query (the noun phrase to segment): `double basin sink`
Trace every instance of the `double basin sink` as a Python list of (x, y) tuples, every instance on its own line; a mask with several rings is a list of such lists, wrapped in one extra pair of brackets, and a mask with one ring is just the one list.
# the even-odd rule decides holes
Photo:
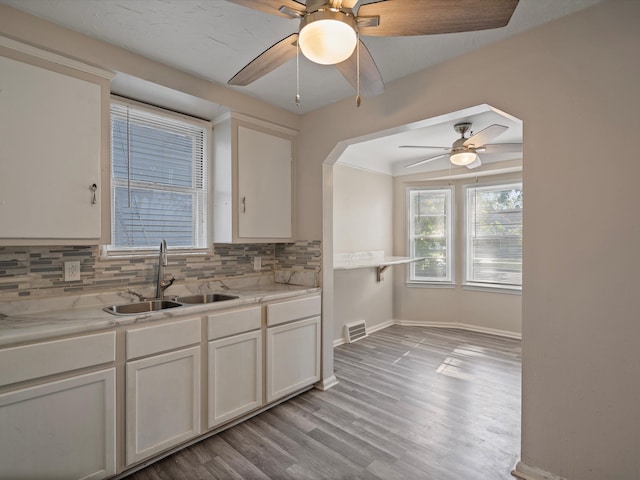
[(189, 305), (214, 303), (222, 301), (231, 300), (239, 298), (238, 296), (216, 293), (210, 294), (200, 294), (177, 297), (175, 300), (162, 300), (156, 299), (127, 304), (109, 306), (102, 310), (115, 315), (131, 315), (161, 311), (168, 309)]

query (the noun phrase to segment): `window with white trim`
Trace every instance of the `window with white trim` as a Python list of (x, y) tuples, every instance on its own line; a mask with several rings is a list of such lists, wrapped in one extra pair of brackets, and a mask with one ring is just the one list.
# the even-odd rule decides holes
[(208, 247), (208, 157), (210, 137), (210, 127), (207, 122), (132, 103), (111, 99), (111, 217), (112, 233), (111, 244), (106, 249), (108, 253), (133, 253), (157, 249), (163, 238), (171, 248), (194, 249), (204, 249)]
[(466, 243), (465, 284), (475, 286), (514, 289), (521, 289), (522, 281), (522, 240), (523, 228), (522, 219), (523, 197), (522, 182), (517, 183), (471, 186), (466, 187)]
[(453, 203), (453, 187), (421, 188), (408, 189), (408, 218), (409, 253), (410, 257), (426, 257), (426, 259), (409, 264), (409, 282), (434, 282), (449, 283), (453, 281), (452, 219)]

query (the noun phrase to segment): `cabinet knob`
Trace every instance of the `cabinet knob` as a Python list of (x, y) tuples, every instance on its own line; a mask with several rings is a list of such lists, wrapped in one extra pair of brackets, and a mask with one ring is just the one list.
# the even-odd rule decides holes
[(89, 188), (92, 193), (91, 204), (97, 204), (97, 195), (96, 197), (97, 186), (94, 182)]

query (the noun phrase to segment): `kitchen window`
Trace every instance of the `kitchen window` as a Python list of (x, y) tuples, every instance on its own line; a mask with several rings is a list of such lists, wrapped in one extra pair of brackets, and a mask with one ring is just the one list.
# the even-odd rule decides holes
[(196, 250), (208, 248), (208, 176), (211, 126), (207, 122), (135, 103), (112, 98), (111, 109), (111, 244), (106, 249), (107, 253), (144, 253), (150, 250), (156, 250), (163, 238), (172, 249)]
[(409, 251), (411, 257), (426, 257), (426, 259), (409, 264), (409, 283), (451, 283), (453, 279), (452, 219), (453, 205), (453, 187), (425, 188), (412, 188), (408, 190), (408, 211), (409, 219), (408, 223)]
[(522, 183), (509, 183), (466, 187), (466, 240), (465, 285), (470, 286), (521, 290), (522, 282), (522, 242), (523, 226), (522, 222), (523, 194)]

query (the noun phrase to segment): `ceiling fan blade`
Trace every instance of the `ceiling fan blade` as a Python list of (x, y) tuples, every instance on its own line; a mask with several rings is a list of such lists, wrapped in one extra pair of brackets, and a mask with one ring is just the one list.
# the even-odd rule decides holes
[(409, 148), (430, 149), (437, 149), (447, 151), (451, 150), (450, 149), (449, 147), (429, 146), (419, 145), (400, 145), (399, 148)]
[(508, 127), (501, 125), (493, 124), (468, 138), (463, 144), (465, 147), (474, 146), (477, 148), (485, 145), (493, 139), (506, 131)]
[[(363, 96), (374, 96), (384, 92), (384, 84), (380, 73), (370, 53), (364, 43), (360, 40), (359, 44), (360, 66), (360, 94)], [(336, 66), (345, 79), (356, 89), (358, 80), (357, 71), (357, 51), (354, 51), (350, 58), (340, 63), (336, 64)]]
[(405, 166), (404, 168), (410, 168), (418, 166), (447, 156), (449, 154), (443, 154), (436, 156), (425, 159), (419, 161)]
[(481, 149), (482, 153), (486, 154), (507, 153), (522, 153), (523, 149), (523, 145), (520, 143), (506, 143), (504, 144), (490, 144), (484, 145)]
[(294, 33), (270, 47), (253, 60), (227, 82), (230, 85), (245, 86), (255, 81), (295, 57), (297, 50), (296, 46), (297, 42), (298, 34)]
[(358, 11), (358, 17), (379, 16), (380, 20), (378, 26), (363, 26), (358, 28), (361, 35), (380, 36), (401, 36), (439, 34), (483, 30), (503, 27), (508, 23), (518, 3), (518, 0), (457, 0), (453, 2), (449, 0), (391, 0), (361, 5)]
[(294, 0), (226, 0), (229, 2), (266, 13), (280, 16), (288, 18), (292, 18), (291, 16), (278, 10), (283, 6), (288, 9), (298, 12), (303, 13), (306, 11), (305, 5)]
[(479, 167), (483, 164), (482, 163), (480, 158), (477, 154), (476, 157), (475, 161), (465, 166), (469, 169), (474, 169)]

